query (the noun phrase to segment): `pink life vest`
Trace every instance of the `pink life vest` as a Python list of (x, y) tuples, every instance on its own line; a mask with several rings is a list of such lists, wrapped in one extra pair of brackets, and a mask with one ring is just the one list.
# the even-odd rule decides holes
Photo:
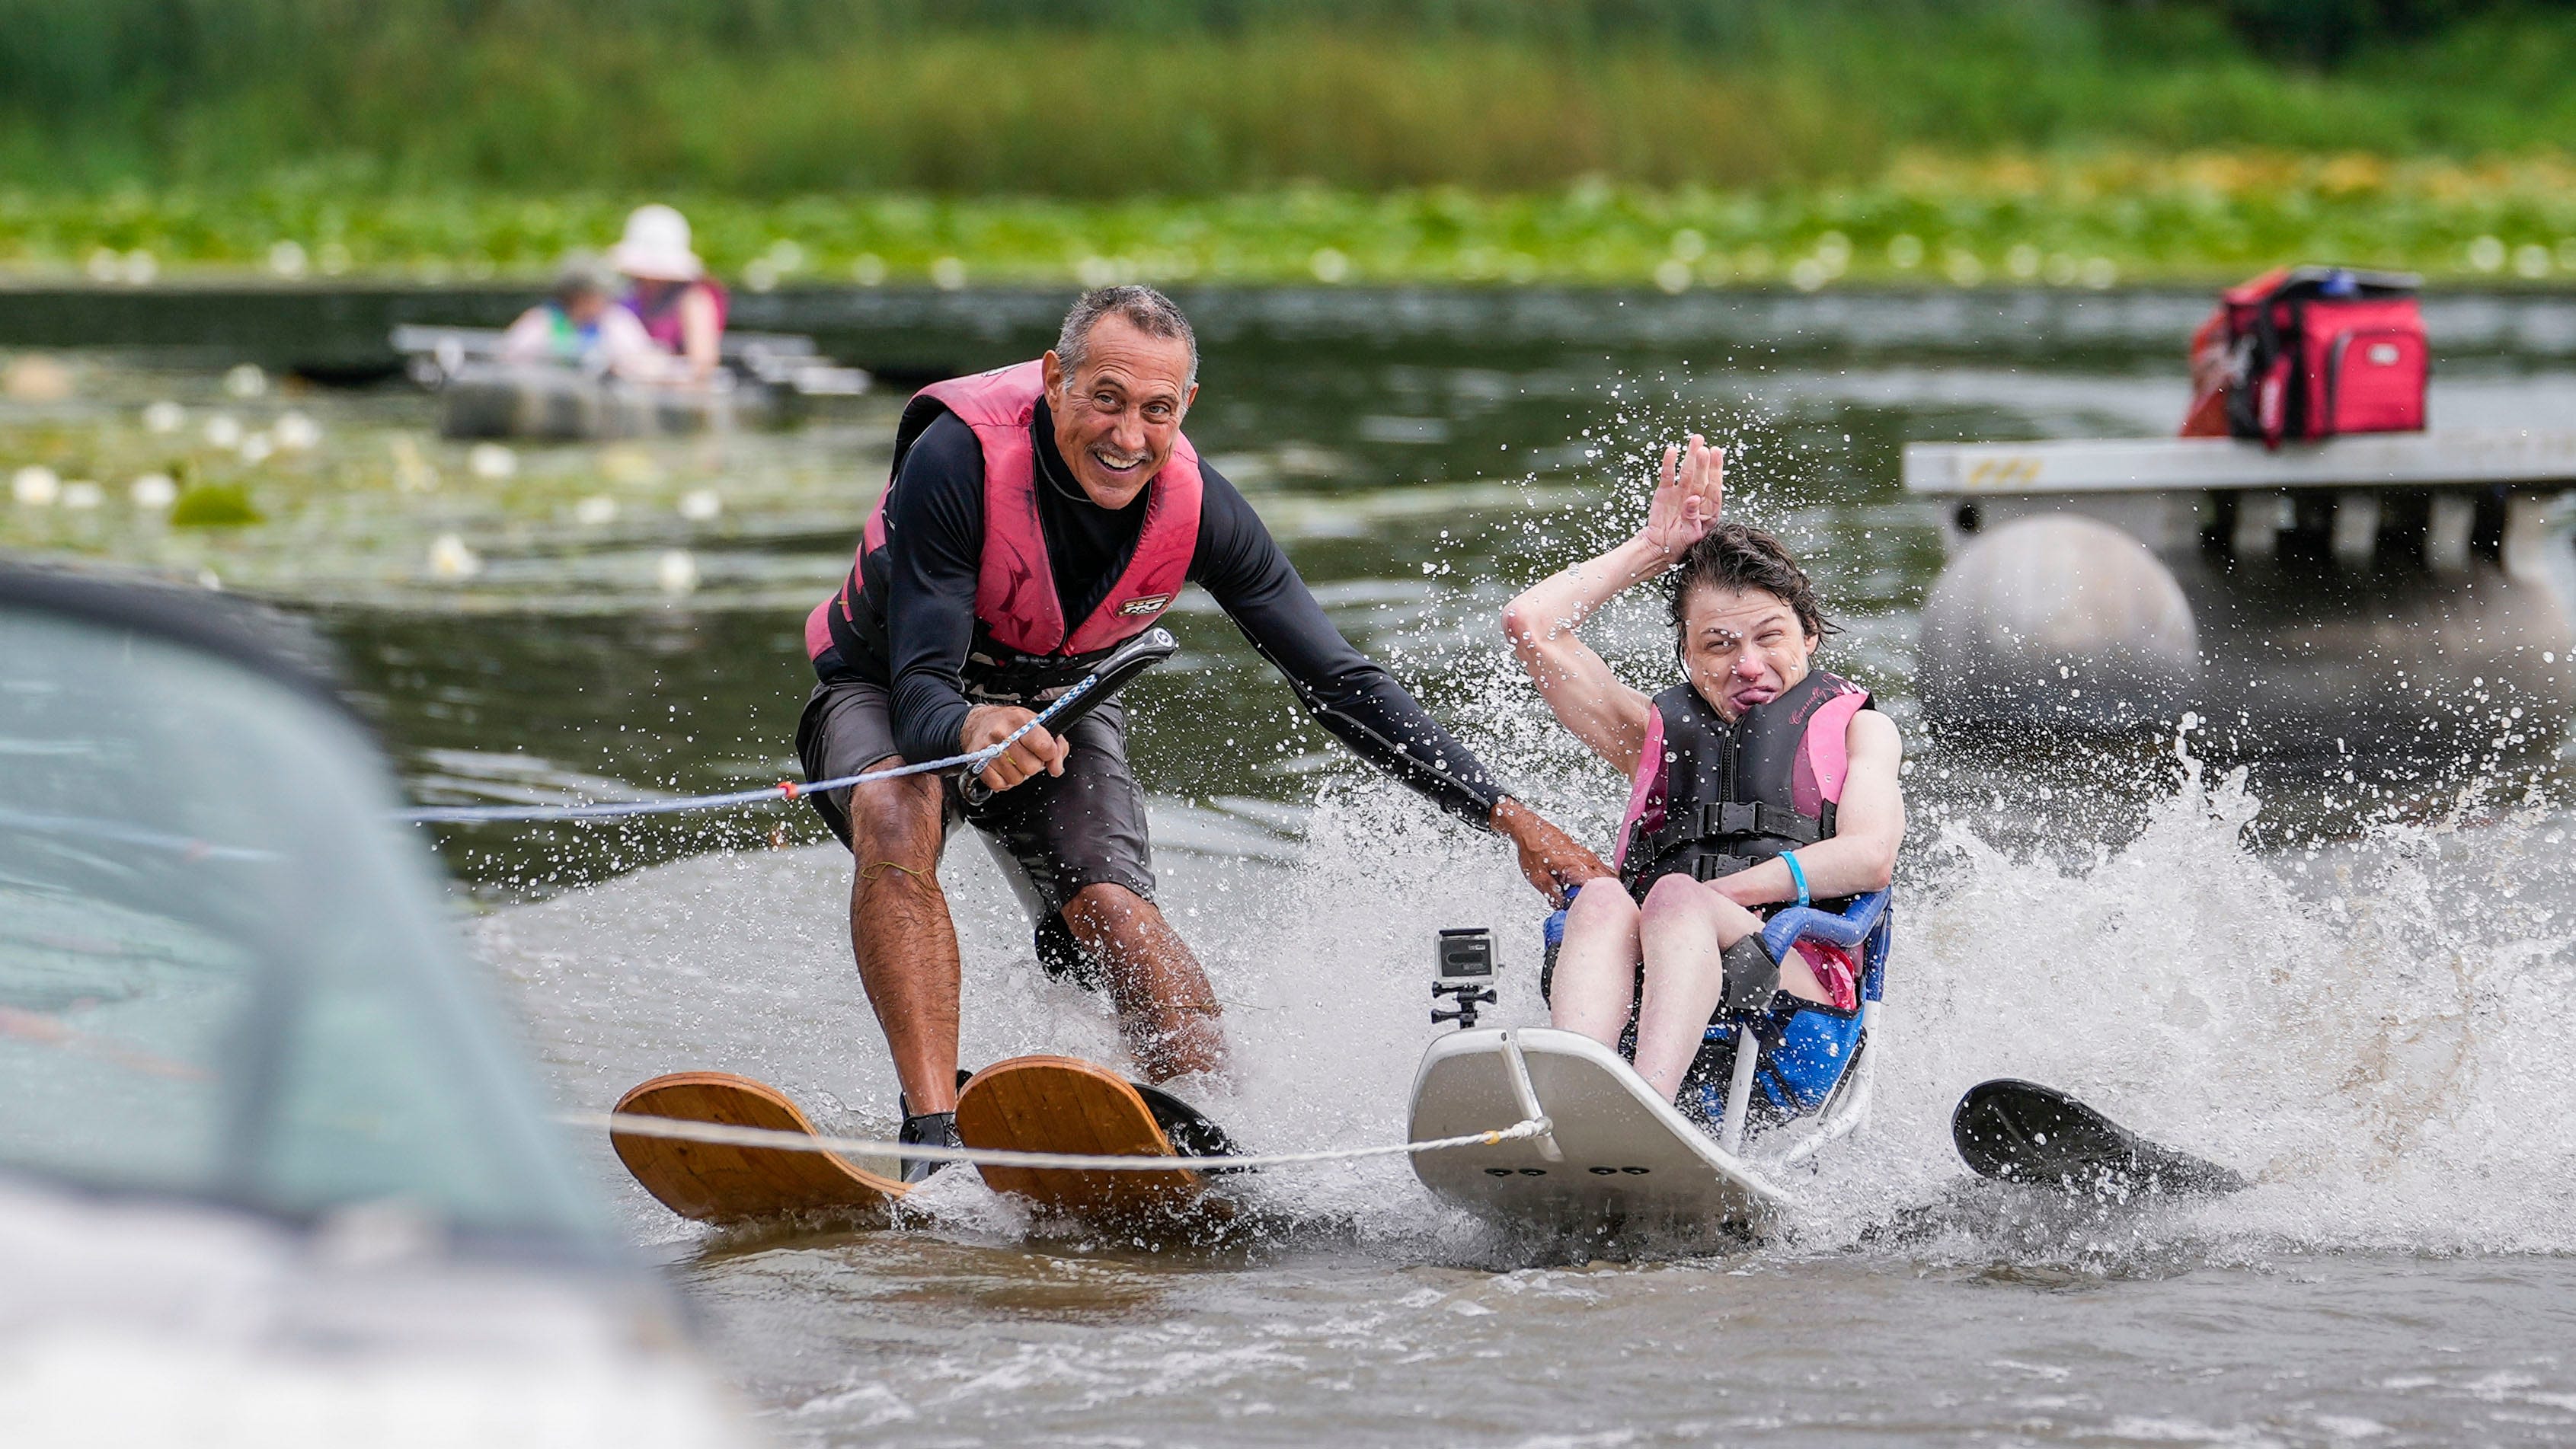
[(647, 335), (665, 351), (677, 355), (685, 351), (680, 301), (693, 289), (704, 289), (713, 300), (717, 331), (721, 334), (729, 313), (728, 294), (722, 286), (709, 278), (671, 287), (661, 296), (660, 305), (648, 308), (642, 288), (631, 289), (622, 303), (639, 318)]
[(1655, 878), (1677, 872), (1709, 880), (1834, 834), (1834, 814), (1848, 773), (1847, 732), (1853, 715), (1872, 704), (1867, 691), (1828, 672), (1813, 670), (1799, 683), (1730, 724), (1686, 682), (1656, 695), (1622, 824), (1616, 861), (1623, 882), (1641, 901)]
[[(1184, 587), (1197, 542), (1203, 485), (1194, 445), (1178, 436), (1168, 461), (1150, 482), (1140, 536), (1123, 572), (1086, 619), (1066, 621), (1038, 515), (1037, 466), (1031, 432), (1043, 388), (1041, 362), (1031, 361), (925, 387), (908, 403), (897, 431), (894, 470), (897, 476), (911, 445), (941, 412), (953, 413), (976, 434), (984, 465), (984, 533), (975, 606), (977, 637), (969, 673), (1026, 673), (1029, 665), (1052, 675), (1106, 652), (1152, 626)], [(863, 592), (868, 560), (887, 546), (883, 496), (867, 519), (856, 562), (839, 590), (810, 613), (805, 633), (810, 655), (818, 658), (835, 644), (835, 625), (854, 629), (869, 606)], [(1017, 691), (973, 689), (969, 692), (1003, 695)]]

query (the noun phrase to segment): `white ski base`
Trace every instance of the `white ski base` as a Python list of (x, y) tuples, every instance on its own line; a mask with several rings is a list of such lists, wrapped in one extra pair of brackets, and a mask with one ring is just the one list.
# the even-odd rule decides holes
[(1767, 1232), (1789, 1206), (1786, 1195), (1658, 1097), (1619, 1055), (1583, 1035), (1549, 1028), (1492, 1028), (1458, 1032), (1436, 1039), (1420, 1065), (1413, 1091), (1409, 1136), (1418, 1141), (1491, 1129), (1530, 1116), (1513, 1057), (1525, 1064), (1527, 1093), (1553, 1125), (1547, 1136), (1415, 1155), (1416, 1173), (1432, 1192), (1482, 1218), (1510, 1227), (1569, 1234), (1685, 1236)]

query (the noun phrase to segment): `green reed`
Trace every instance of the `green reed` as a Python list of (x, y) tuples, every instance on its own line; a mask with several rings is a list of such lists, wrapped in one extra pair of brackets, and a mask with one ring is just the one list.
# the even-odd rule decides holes
[(381, 192), (310, 183), (228, 191), (131, 189), (97, 197), (0, 191), (0, 268), (129, 283), (210, 271), (315, 279), (358, 276), (438, 282), (543, 275), (567, 249), (612, 241), (627, 207), (647, 198), (680, 203), (718, 273), (752, 287), (894, 283), (1302, 282), (1575, 283), (1669, 287), (1767, 285), (1812, 288), (1859, 282), (2105, 286), (2140, 280), (2217, 280), (2286, 261), (2337, 260), (2507, 281), (2563, 279), (2576, 271), (2576, 159), (2557, 153), (2476, 163), (2234, 151), (2179, 155), (1950, 159), (1918, 152), (1855, 184), (1635, 187), (1596, 179), (1515, 195), (1436, 186), (1374, 193), (1296, 186), (1207, 198), (959, 198), (874, 191), (762, 200), (688, 191), (514, 196), (483, 190)]
[(121, 183), (231, 191), (292, 177), (345, 191), (679, 192), (764, 199), (888, 190), (952, 195), (1213, 196), (1302, 184), (1362, 192), (1456, 184), (1487, 192), (1549, 191), (1594, 174), (1638, 186), (1782, 186), (1875, 178), (1908, 151), (2255, 148), (2475, 155), (2565, 144), (2576, 121), (2576, 18), (2538, 10), (2502, 10), (2418, 36), (2370, 40), (2328, 72), (2268, 60), (2247, 42), (2246, 0), (952, 0), (509, 0), (0, 0), (0, 176), (31, 190), (96, 194)]

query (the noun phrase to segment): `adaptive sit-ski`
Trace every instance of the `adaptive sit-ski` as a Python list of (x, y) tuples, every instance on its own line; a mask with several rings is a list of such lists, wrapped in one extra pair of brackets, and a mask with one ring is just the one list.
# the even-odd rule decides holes
[[(1463, 1030), (1435, 1041), (1417, 1071), (1409, 1134), (1419, 1141), (1498, 1121), (1544, 1116), (1551, 1130), (1537, 1138), (1416, 1157), (1417, 1176), (1437, 1194), (1490, 1221), (1567, 1234), (1765, 1232), (1777, 1225), (1791, 1203), (1775, 1176), (1861, 1125), (1870, 1110), (1884, 968), (1892, 939), (1886, 890), (1862, 895), (1840, 913), (1793, 906), (1767, 924), (1763, 942), (1775, 960), (1801, 941), (1823, 941), (1858, 954), (1863, 998), (1849, 1034), (1800, 1029), (1801, 1010), (1787, 1004), (1713, 1019), (1702, 1056), (1723, 1061), (1724, 1071), (1695, 1069), (1688, 1081), (1700, 1085), (1692, 1114), (1659, 1097), (1617, 1052), (1576, 1033), (1546, 1028), (1474, 1028), (1474, 1006), (1492, 999), (1475, 973), (1491, 978), (1490, 938), (1480, 933), (1444, 933), (1440, 994), (1462, 998)], [(1764, 1151), (1747, 1149), (1755, 1133)]]

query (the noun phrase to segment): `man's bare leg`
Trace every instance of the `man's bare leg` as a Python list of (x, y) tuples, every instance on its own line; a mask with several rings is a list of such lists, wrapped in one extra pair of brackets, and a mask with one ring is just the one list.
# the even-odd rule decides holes
[(1157, 1083), (1183, 1074), (1219, 1070), (1225, 1055), (1220, 1007), (1201, 965), (1155, 905), (1123, 886), (1104, 882), (1084, 887), (1064, 908), (1062, 916), (1079, 945), (1106, 968), (1111, 998), (1120, 1016), (1122, 1030), (1148, 1079)]
[(942, 845), (941, 786), (936, 777), (916, 776), (852, 787), (849, 809), (856, 873), (849, 907), (852, 943), (863, 986), (885, 1036), (910, 1113), (945, 1113), (955, 1109), (959, 1026), (960, 956), (954, 925), (935, 874)]

